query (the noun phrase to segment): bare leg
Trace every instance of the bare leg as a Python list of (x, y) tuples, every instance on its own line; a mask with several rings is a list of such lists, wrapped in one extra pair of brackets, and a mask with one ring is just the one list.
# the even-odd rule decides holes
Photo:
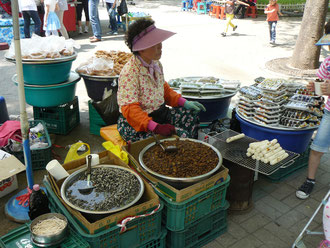
[(308, 178), (311, 179), (315, 179), (316, 172), (320, 163), (321, 157), (322, 157), (324, 153), (312, 150), (310, 152), (308, 167)]

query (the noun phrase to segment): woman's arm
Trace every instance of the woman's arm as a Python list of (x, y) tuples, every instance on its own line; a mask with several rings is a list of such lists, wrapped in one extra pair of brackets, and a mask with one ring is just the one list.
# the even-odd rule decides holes
[(171, 88), (170, 87), (166, 81), (164, 84), (164, 99), (166, 104), (171, 106), (173, 107), (177, 107), (178, 105), (179, 98), (181, 98), (181, 95), (176, 92)]

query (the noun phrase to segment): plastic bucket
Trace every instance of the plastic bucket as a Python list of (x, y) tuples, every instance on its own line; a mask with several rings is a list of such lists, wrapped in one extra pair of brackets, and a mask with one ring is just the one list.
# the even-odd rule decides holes
[(4, 123), (5, 121), (9, 120), (8, 112), (7, 110), (6, 103), (4, 97), (0, 96), (0, 124)]
[(53, 63), (37, 63), (35, 64), (23, 63), (23, 76), (25, 84), (38, 85), (48, 85), (62, 83), (68, 80), (70, 74), (72, 63), (74, 59), (72, 60), (63, 62)]
[(301, 130), (294, 131), (288, 130), (289, 131), (284, 130), (280, 130), (264, 127), (254, 124), (242, 119), (236, 114), (237, 121), (239, 120), (242, 132), (246, 135), (252, 138), (259, 140), (268, 140), (277, 139), (280, 144), (282, 148), (293, 152), (300, 153), (304, 152), (307, 148), (310, 142), (312, 136), (316, 128), (315, 129)]
[(109, 92), (109, 90), (112, 89), (116, 91), (118, 89), (118, 85), (117, 83), (118, 77), (97, 77), (81, 75), (84, 81), (86, 87), (87, 93), (90, 98), (95, 101), (102, 101), (103, 95), (103, 94), (106, 88)]
[[(75, 96), (76, 87), (76, 83), (80, 80), (80, 76), (75, 72), (71, 72), (69, 79), (65, 82), (60, 84), (51, 85), (39, 86), (24, 85), (26, 102), (30, 105), (37, 107), (52, 107), (60, 105), (69, 102), (73, 100)], [(14, 75), (13, 80), (17, 86), (18, 84)]]
[(206, 122), (210, 122), (223, 118), (227, 116), (227, 114), (231, 99), (234, 95), (230, 95), (225, 97), (212, 99), (204, 99), (200, 98), (196, 99), (197, 98), (189, 98), (188, 96), (184, 96), (184, 98), (190, 101), (197, 101), (202, 104), (203, 104), (206, 109), (206, 111), (201, 111), (199, 115), (200, 117), (200, 121), (201, 123)]

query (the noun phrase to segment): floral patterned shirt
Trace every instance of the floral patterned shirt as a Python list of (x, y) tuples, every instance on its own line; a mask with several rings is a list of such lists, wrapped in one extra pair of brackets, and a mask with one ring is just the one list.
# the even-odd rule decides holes
[(147, 131), (148, 122), (153, 119), (147, 115), (160, 108), (163, 103), (174, 107), (178, 106), (178, 102), (181, 95), (172, 90), (166, 82), (164, 78), (162, 64), (158, 61), (154, 61), (159, 67), (161, 72), (155, 71), (155, 78), (151, 76), (147, 68), (143, 66), (141, 61), (136, 56), (132, 56), (130, 60), (126, 64), (120, 73), (117, 96), (117, 99), (120, 111), (134, 129), (138, 131)]

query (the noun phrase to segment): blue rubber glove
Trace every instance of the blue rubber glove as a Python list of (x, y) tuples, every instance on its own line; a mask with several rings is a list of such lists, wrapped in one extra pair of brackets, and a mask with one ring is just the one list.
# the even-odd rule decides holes
[(206, 109), (201, 103), (200, 103), (196, 101), (189, 101), (187, 100), (184, 104), (184, 108), (189, 109), (187, 110), (191, 110), (194, 111), (192, 112), (196, 114), (199, 113), (202, 109), (205, 113)]

